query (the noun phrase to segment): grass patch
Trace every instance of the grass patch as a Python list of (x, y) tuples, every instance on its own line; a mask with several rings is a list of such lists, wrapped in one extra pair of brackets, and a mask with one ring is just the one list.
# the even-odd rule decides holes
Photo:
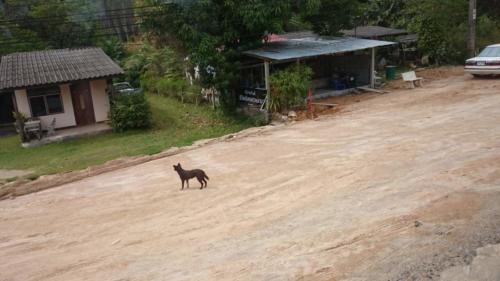
[(197, 140), (217, 137), (236, 132), (251, 126), (250, 120), (229, 118), (205, 106), (197, 106), (190, 104), (183, 104), (174, 99), (153, 95), (148, 95), (153, 115), (154, 129), (143, 131), (131, 131), (123, 133), (110, 133), (102, 135), (46, 145), (29, 149), (22, 148), (18, 136), (12, 136), (0, 138), (0, 169), (34, 170), (34, 177), (47, 174), (66, 172), (83, 169), (93, 165), (98, 165), (110, 160), (126, 156), (150, 155), (158, 153), (171, 147), (189, 145)]

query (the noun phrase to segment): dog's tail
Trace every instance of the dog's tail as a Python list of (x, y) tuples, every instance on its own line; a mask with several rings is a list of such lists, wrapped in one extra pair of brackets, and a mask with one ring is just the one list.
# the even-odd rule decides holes
[(205, 179), (210, 180), (208, 176), (207, 176), (205, 172), (204, 175), (203, 175)]

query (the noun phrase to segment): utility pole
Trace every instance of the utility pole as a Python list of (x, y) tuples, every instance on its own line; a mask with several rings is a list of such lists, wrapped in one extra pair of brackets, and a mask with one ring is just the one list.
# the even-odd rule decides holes
[(473, 57), (475, 56), (476, 46), (476, 24), (477, 16), (476, 1), (478, 0), (469, 0), (469, 29), (468, 44), (468, 48), (470, 56)]

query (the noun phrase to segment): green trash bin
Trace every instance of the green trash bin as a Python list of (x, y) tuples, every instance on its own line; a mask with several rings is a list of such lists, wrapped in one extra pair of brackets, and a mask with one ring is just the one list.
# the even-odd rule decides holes
[(396, 66), (386, 66), (385, 69), (386, 75), (386, 79), (389, 80), (395, 80), (396, 78)]

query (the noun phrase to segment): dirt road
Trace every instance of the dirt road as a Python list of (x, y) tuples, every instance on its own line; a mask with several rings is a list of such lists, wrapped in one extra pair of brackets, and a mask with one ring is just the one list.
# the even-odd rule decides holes
[[(143, 281), (164, 280), (438, 280), (442, 270), (471, 262), (478, 247), (500, 243), (500, 80), (475, 80), (463, 75), (426, 84), (426, 89), (402, 90), (365, 100), (345, 107), (336, 115), (316, 121), (305, 121), (260, 135), (228, 142), (216, 143), (194, 151), (93, 177), (46, 191), (0, 202), (0, 281), (77, 280)], [(201, 192), (193, 181), (190, 190), (181, 192), (179, 179), (171, 166), (180, 162), (186, 167), (204, 168), (211, 179), (207, 189)]]

